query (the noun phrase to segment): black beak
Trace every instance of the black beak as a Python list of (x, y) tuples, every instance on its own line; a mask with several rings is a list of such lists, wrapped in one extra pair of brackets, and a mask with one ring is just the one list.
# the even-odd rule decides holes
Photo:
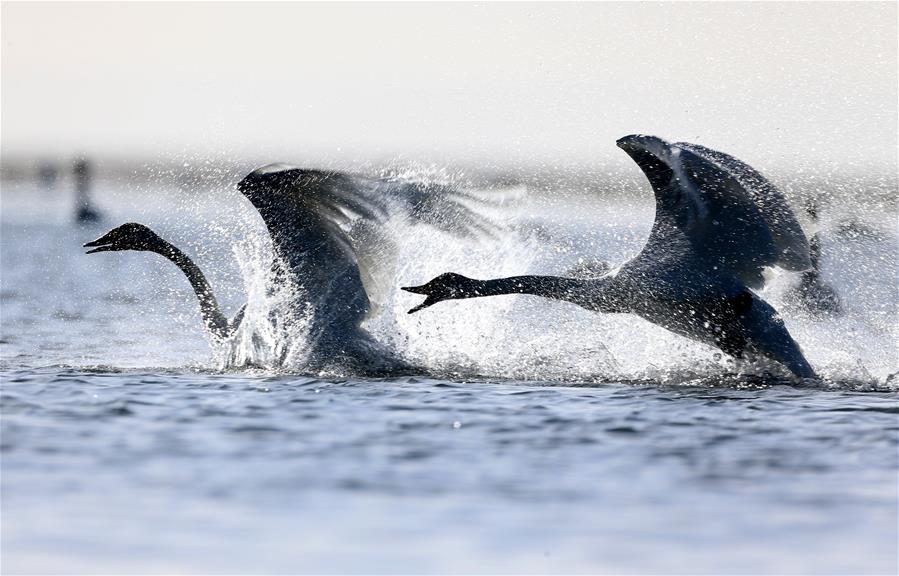
[(424, 284), (419, 286), (401, 287), (401, 291), (402, 290), (412, 293), (425, 295), (429, 294)]
[(110, 241), (106, 240), (106, 235), (105, 235), (95, 240), (86, 243), (82, 246), (88, 248), (94, 248), (91, 250), (89, 250), (85, 253), (88, 254), (105, 251), (113, 251), (113, 246)]
[(425, 301), (409, 310), (408, 315), (424, 309), (440, 301), (429, 294), (429, 290), (426, 288), (426, 284), (421, 286), (401, 287), (402, 290), (412, 293), (426, 295), (427, 297)]
[(410, 314), (420, 311), (431, 306), (440, 301), (429, 296), (424, 302), (410, 309), (407, 313)]

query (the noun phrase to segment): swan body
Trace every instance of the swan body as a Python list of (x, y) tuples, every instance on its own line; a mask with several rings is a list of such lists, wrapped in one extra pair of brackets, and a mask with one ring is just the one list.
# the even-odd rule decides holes
[(672, 144), (654, 136), (634, 135), (619, 139), (618, 146), (631, 156), (649, 180), (656, 197), (656, 217), (646, 245), (636, 257), (604, 275), (580, 274), (576, 277), (526, 276), (479, 281), (456, 274), (444, 274), (424, 285), (403, 289), (428, 296), (424, 302), (410, 310), (410, 314), (443, 300), (509, 294), (531, 294), (570, 302), (600, 313), (633, 313), (672, 332), (714, 346), (737, 358), (751, 352), (776, 360), (801, 379), (816, 376), (775, 310), (749, 289), (763, 287), (763, 267), (777, 265), (794, 271), (810, 268), (808, 242), (782, 194), (752, 168), (731, 156), (696, 145), (683, 143)]

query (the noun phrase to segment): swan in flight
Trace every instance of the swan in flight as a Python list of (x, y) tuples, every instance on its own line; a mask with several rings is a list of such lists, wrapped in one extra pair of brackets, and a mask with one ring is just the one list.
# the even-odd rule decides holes
[[(395, 216), (416, 224), (425, 224), (464, 238), (496, 234), (502, 226), (479, 209), (503, 203), (520, 195), (521, 190), (465, 191), (447, 185), (388, 179), (375, 179), (339, 172), (302, 169), (275, 163), (252, 171), (236, 187), (252, 204), (263, 219), (272, 240), (274, 258), (267, 282), (270, 290), (288, 287), (293, 299), (281, 317), (272, 319), (287, 338), (302, 332), (306, 367), (337, 366), (373, 373), (408, 369), (406, 364), (389, 351), (362, 328), (362, 322), (376, 311), (377, 299), (383, 299), (393, 278), (395, 262), (391, 251), (395, 247), (382, 225)], [(240, 326), (246, 305), (230, 320), (226, 319), (203, 272), (183, 252), (142, 224), (127, 223), (84, 245), (90, 253), (127, 250), (156, 252), (173, 262), (187, 277), (199, 302), (205, 328), (215, 341), (231, 339)], [(285, 363), (287, 347), (283, 347), (279, 363)]]
[(646, 176), (655, 194), (656, 212), (652, 229), (642, 252), (616, 269), (572, 277), (530, 276), (477, 280), (453, 273), (442, 274), (424, 285), (402, 288), (427, 298), (408, 312), (413, 313), (444, 300), (511, 294), (528, 294), (567, 301), (596, 312), (636, 314), (675, 333), (713, 346), (738, 359), (748, 352), (776, 360), (800, 378), (815, 378), (815, 373), (775, 310), (750, 289), (764, 286), (763, 268), (776, 265), (796, 272), (810, 267), (808, 242), (783, 195), (757, 171), (732, 156), (694, 144), (669, 142), (650, 135), (629, 135), (617, 141), (617, 145), (631, 157)]

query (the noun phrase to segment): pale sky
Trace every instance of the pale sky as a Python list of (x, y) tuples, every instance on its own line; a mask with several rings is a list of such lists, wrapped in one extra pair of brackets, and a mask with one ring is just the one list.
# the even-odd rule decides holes
[(629, 133), (641, 132), (713, 146), (754, 161), (788, 163), (795, 161), (882, 168), (897, 164), (897, 3), (594, 3), (590, 4), (334, 3), (2, 3), (2, 154), (139, 156), (211, 153), (302, 162), (306, 159), (407, 157), (446, 160), (574, 162), (622, 158), (613, 141)]

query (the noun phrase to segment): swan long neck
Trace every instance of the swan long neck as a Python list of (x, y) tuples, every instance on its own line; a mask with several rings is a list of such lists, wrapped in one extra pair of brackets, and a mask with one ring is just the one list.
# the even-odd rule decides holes
[(189, 281), (199, 302), (202, 319), (207, 330), (216, 337), (223, 339), (230, 336), (231, 329), (228, 321), (222, 312), (209, 283), (200, 269), (188, 256), (175, 246), (162, 239), (162, 245), (153, 251), (165, 257), (175, 264), (182, 271)]
[(458, 297), (467, 298), (508, 294), (528, 294), (553, 299), (567, 301), (589, 309), (601, 309), (611, 311), (611, 305), (604, 305), (604, 294), (607, 283), (605, 279), (586, 280), (582, 279), (551, 276), (527, 275), (486, 280), (477, 280), (471, 279), (467, 286), (463, 287)]

